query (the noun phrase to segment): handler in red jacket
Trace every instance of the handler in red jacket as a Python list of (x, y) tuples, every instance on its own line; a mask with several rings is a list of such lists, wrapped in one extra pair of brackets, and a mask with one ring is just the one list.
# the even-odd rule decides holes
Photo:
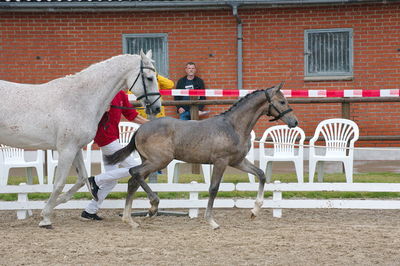
[[(100, 148), (103, 154), (103, 156), (112, 154), (123, 147), (119, 142), (119, 124), (122, 114), (129, 120), (139, 124), (142, 124), (150, 120), (148, 120), (139, 115), (135, 109), (120, 109), (117, 107), (132, 107), (128, 99), (127, 95), (124, 91), (120, 91), (111, 102), (109, 111), (104, 114), (98, 126), (98, 129), (94, 140)], [(140, 160), (135, 160), (133, 157), (129, 156), (118, 165), (109, 165), (104, 162), (105, 172), (93, 177), (94, 176), (88, 178), (91, 188), (91, 192), (94, 198), (82, 213), (81, 217), (88, 220), (101, 220), (103, 219), (96, 214), (105, 198), (110, 193), (117, 183), (118, 179), (130, 176), (129, 171), (130, 168), (140, 164)]]

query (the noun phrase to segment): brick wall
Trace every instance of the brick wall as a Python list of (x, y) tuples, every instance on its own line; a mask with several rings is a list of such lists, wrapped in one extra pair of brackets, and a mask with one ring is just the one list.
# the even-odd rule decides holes
[[(122, 53), (122, 34), (137, 33), (167, 33), (168, 37), (170, 78), (176, 81), (184, 74), (184, 66), (187, 61), (193, 61), (197, 63), (199, 70), (198, 74), (204, 79), (209, 89), (236, 89), (236, 23), (231, 10), (208, 11), (85, 13), (3, 13), (0, 17), (0, 79), (23, 83), (41, 83), (79, 71), (91, 64)], [(238, 9), (243, 22), (244, 89), (266, 88), (285, 80), (286, 89), (400, 89), (400, 54), (399, 50), (400, 4), (396, 3), (384, 4), (325, 6), (321, 7), (254, 9)], [(354, 81), (328, 81), (308, 82), (304, 81), (304, 72), (303, 38), (305, 29), (338, 28), (354, 28)], [(400, 103), (378, 103), (376, 104), (351, 104), (351, 118), (359, 124), (362, 135), (400, 135)], [(293, 106), (307, 136), (311, 136), (318, 122), (322, 119), (341, 116), (340, 104), (298, 104)], [(266, 127), (273, 124), (262, 118), (255, 128), (259, 138)], [(226, 110), (228, 106), (207, 107), (215, 114)], [(174, 108), (169, 107), (166, 113), (171, 116), (176, 116)], [(397, 145), (397, 142), (388, 142), (380, 145)]]

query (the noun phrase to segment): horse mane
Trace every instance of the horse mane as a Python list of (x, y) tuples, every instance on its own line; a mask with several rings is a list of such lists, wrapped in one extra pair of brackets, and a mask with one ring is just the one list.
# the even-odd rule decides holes
[(120, 54), (99, 62), (94, 63), (82, 70), (73, 74), (70, 74), (63, 77), (58, 78), (48, 82), (49, 83), (56, 83), (60, 81), (66, 80), (70, 80), (75, 83), (80, 81), (85, 82), (87, 82), (87, 79), (92, 79), (93, 75), (98, 75), (97, 71), (102, 68), (107, 68), (107, 65), (111, 63), (109, 62), (115, 61), (115, 59), (131, 56), (136, 56), (138, 55), (124, 54)]
[(116, 58), (120, 58), (130, 56), (134, 56), (136, 55), (126, 54), (120, 54), (99, 62), (94, 63), (90, 65), (86, 68), (72, 75), (73, 76), (89, 73), (92, 71), (96, 71), (99, 67), (103, 67), (105, 65), (109, 64), (110, 61), (114, 61)]
[(230, 112), (243, 104), (244, 101), (245, 103), (247, 99), (252, 97), (259, 92), (264, 92), (271, 88), (266, 88), (268, 89), (260, 90), (256, 90), (246, 95), (242, 98), (236, 102), (227, 110), (222, 113), (218, 114), (220, 115), (224, 115)]

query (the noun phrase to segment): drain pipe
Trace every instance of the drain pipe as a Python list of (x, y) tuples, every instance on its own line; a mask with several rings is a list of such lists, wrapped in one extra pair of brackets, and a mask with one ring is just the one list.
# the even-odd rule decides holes
[(237, 89), (239, 90), (243, 89), (243, 51), (242, 44), (243, 40), (242, 25), (242, 21), (238, 14), (238, 4), (236, 3), (232, 3), (230, 4), (232, 7), (233, 11), (233, 15), (236, 19), (237, 25)]

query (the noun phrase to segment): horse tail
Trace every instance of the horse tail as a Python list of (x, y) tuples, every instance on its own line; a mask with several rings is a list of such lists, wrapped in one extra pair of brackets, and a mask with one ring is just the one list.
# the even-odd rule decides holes
[(137, 132), (135, 132), (127, 146), (115, 152), (114, 154), (108, 155), (105, 156), (105, 161), (109, 164), (114, 165), (122, 161), (128, 157), (132, 152), (136, 150), (135, 137)]

